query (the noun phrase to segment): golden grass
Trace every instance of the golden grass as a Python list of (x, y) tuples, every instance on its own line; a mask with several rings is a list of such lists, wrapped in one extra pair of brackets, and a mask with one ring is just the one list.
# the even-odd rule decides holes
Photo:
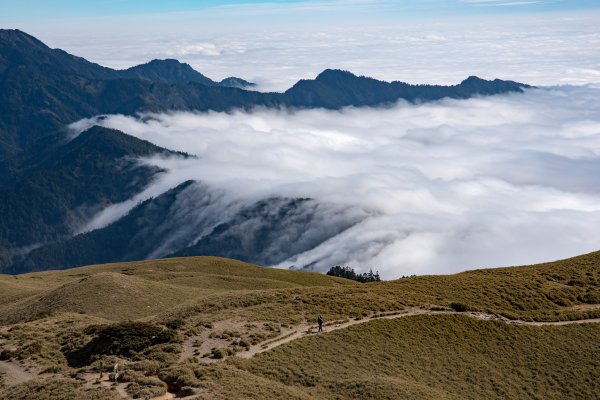
[(97, 388), (89, 390), (82, 389), (79, 383), (73, 380), (67, 379), (38, 379), (36, 380), (24, 383), (8, 388), (5, 392), (1, 393), (4, 400), (57, 400), (61, 399), (94, 400), (112, 400), (119, 399), (110, 390), (102, 388)]
[[(600, 317), (600, 251), (574, 258), (532, 266), (476, 270), (448, 276), (423, 276), (378, 283), (364, 284), (314, 273), (263, 268), (238, 261), (211, 257), (198, 257), (111, 264), (14, 276), (0, 275), (0, 345), (15, 349), (13, 355), (38, 371), (54, 372), (61, 379), (78, 371), (68, 366), (64, 354), (87, 344), (95, 335), (85, 328), (128, 320), (138, 320), (178, 330), (179, 342), (203, 332), (216, 332), (217, 321), (240, 321), (241, 326), (256, 326), (243, 334), (244, 341), (261, 332), (263, 341), (287, 326), (293, 326), (322, 314), (326, 321), (363, 318), (412, 306), (449, 307), (452, 303), (470, 310), (499, 314), (515, 319), (550, 321)], [(506, 325), (500, 322), (478, 321), (459, 316), (439, 315), (375, 321), (325, 335), (298, 340), (262, 354), (248, 361), (237, 360), (206, 366), (177, 361), (180, 344), (161, 347), (121, 360), (133, 371), (174, 380), (173, 374), (182, 373), (180, 381), (199, 386), (205, 398), (224, 399), (259, 398), (371, 398), (478, 399), (511, 398), (592, 398), (600, 396), (592, 383), (600, 377), (599, 324), (545, 328)], [(12, 393), (27, 393), (28, 385), (7, 389)], [(84, 370), (95, 372), (99, 363), (93, 363)]]
[(75, 279), (56, 288), (17, 302), (10, 307), (4, 307), (4, 319), (12, 322), (25, 321), (48, 316), (62, 312), (69, 312), (95, 316), (111, 320), (133, 319), (153, 315), (194, 297), (197, 293), (191, 288), (184, 288), (111, 272), (102, 272), (89, 276)]
[(600, 304), (600, 251), (560, 261), (530, 266), (476, 270), (450, 276), (431, 276), (395, 281), (395, 291), (408, 297), (435, 304), (456, 302), (465, 304), (470, 309), (502, 314), (509, 317), (533, 320), (561, 320), (600, 316), (599, 312), (590, 309), (589, 312), (577, 312), (572, 306), (584, 304)]
[[(317, 335), (298, 340), (261, 354), (250, 360), (235, 360), (233, 364), (244, 371), (299, 389), (308, 394), (320, 398), (375, 399), (417, 398), (424, 399), (524, 399), (528, 398), (551, 399), (585, 399), (600, 398), (600, 386), (596, 384), (600, 379), (600, 330), (596, 324), (541, 328), (509, 325), (498, 321), (482, 321), (463, 316), (424, 315), (393, 320), (378, 320), (322, 335)], [(263, 399), (278, 398), (275, 391)], [(231, 399), (244, 398), (232, 395)]]
[[(88, 266), (73, 269), (32, 273), (17, 276), (19, 281), (36, 281), (43, 280), (43, 285), (60, 284), (78, 277), (88, 276), (101, 272), (114, 272), (138, 276), (151, 280), (167, 280), (175, 278), (195, 276), (201, 276), (244, 277), (258, 279), (266, 279), (291, 283), (300, 286), (314, 286), (340, 284), (354, 284), (354, 282), (338, 278), (325, 276), (317, 273), (300, 273), (295, 271), (267, 268), (235, 260), (216, 257), (190, 257), (186, 258), (174, 258), (144, 261), (107, 264)], [(215, 287), (217, 289), (221, 289), (220, 285)]]
[(311, 273), (264, 268), (221, 258), (199, 257), (101, 265), (67, 270), (28, 274), (15, 277), (0, 276), (0, 287), (4, 289), (0, 309), (0, 323), (39, 318), (64, 312), (76, 312), (114, 320), (132, 319), (163, 315), (188, 318), (195, 316), (212, 319), (227, 318), (240, 313), (249, 320), (286, 320), (293, 323), (320, 313), (331, 319), (369, 315), (374, 312), (398, 310), (406, 306), (426, 304), (448, 306), (452, 303), (462, 303), (470, 309), (502, 314), (509, 317), (533, 320), (556, 320), (600, 316), (600, 309), (578, 309), (573, 306), (600, 303), (600, 253), (596, 252), (575, 258), (533, 266), (477, 270), (449, 276), (425, 276), (380, 283), (362, 285), (342, 279)]
[(200, 385), (203, 395), (199, 398), (204, 399), (219, 400), (252, 399), (267, 399), (311, 400), (315, 398), (300, 388), (284, 384), (280, 382), (257, 375), (248, 372), (230, 365), (227, 363), (203, 367), (203, 378)]
[(225, 292), (219, 292), (195, 299), (167, 314), (172, 317), (190, 319), (197, 317), (208, 319), (231, 318), (238, 315), (249, 320), (266, 320), (287, 323), (297, 323), (305, 318), (313, 320), (317, 314), (323, 314), (326, 320), (366, 316), (374, 313), (399, 310), (408, 306), (430, 305), (447, 307), (454, 303), (462, 304), (469, 310), (500, 314), (513, 319), (551, 321), (600, 317), (600, 308), (575, 307), (588, 304), (600, 304), (600, 252), (560, 261), (532, 266), (478, 270), (447, 276), (427, 276), (407, 278), (389, 282), (329, 287), (296, 288), (284, 290)]
[(104, 318), (108, 320), (122, 320), (142, 318), (156, 315), (195, 298), (205, 298), (211, 294), (242, 290), (249, 291), (310, 286), (356, 285), (352, 281), (316, 274), (265, 268), (237, 261), (213, 257), (194, 257), (188, 258), (112, 264), (85, 267), (61, 271), (50, 271), (13, 276), (0, 275), (0, 289), (5, 289), (0, 296), (0, 323), (11, 323), (42, 318), (63, 313), (79, 313)]
[(16, 276), (0, 275), (0, 304), (6, 304), (17, 301), (35, 294), (39, 292), (39, 285), (35, 282), (24, 282), (20, 280)]

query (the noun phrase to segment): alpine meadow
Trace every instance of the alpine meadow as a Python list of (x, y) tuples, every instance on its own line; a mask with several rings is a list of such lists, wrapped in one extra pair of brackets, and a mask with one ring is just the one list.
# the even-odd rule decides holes
[(0, 400), (216, 399), (229, 400), (309, 399), (590, 400), (600, 399), (600, 185), (600, 6), (595, 0), (470, 0), (394, 1), (282, 0), (138, 1), (8, 0), (0, 3)]

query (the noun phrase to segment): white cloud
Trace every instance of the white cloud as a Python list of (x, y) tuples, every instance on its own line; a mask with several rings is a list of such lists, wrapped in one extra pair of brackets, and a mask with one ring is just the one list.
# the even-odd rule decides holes
[[(158, 159), (146, 161), (171, 170), (142, 196), (165, 190), (186, 179), (197, 179), (246, 203), (272, 195), (311, 197), (323, 203), (357, 207), (371, 212), (367, 219), (314, 249), (283, 262), (280, 267), (314, 265), (321, 270), (336, 264), (348, 264), (360, 269), (376, 267), (388, 278), (415, 273), (446, 273), (477, 267), (531, 263), (571, 256), (598, 249), (597, 228), (600, 223), (600, 118), (600, 89), (593, 87), (556, 87), (515, 94), (465, 100), (448, 100), (420, 105), (402, 103), (387, 109), (367, 109), (284, 111), (257, 109), (252, 112), (214, 113), (181, 113), (154, 115), (143, 120), (121, 116), (111, 116), (98, 122), (162, 146), (199, 155), (196, 160)], [(81, 129), (94, 120), (78, 123)]]
[(206, 56), (217, 56), (222, 53), (215, 44), (211, 43), (201, 43), (192, 43), (176, 44), (173, 48), (166, 50), (166, 54), (172, 57)]
[[(363, 5), (361, 11), (348, 14), (343, 6), (328, 14), (318, 10), (301, 17), (262, 18), (244, 16), (242, 11), (240, 17), (232, 10), (211, 11), (145, 18), (130, 18), (112, 29), (106, 29), (108, 21), (102, 21), (97, 28), (90, 20), (70, 26), (68, 21), (44, 30), (38, 26), (32, 27), (31, 32), (50, 44), (108, 66), (124, 68), (156, 58), (175, 57), (191, 65), (202, 73), (216, 80), (234, 75), (260, 83), (266, 90), (285, 90), (300, 79), (313, 77), (326, 68), (339, 68), (385, 80), (401, 80), (413, 83), (430, 83), (453, 84), (470, 75), (515, 80), (537, 85), (600, 83), (600, 33), (597, 27), (600, 13), (594, 11), (567, 14), (553, 13), (534, 15), (505, 15), (485, 7), (467, 7), (479, 10), (483, 14), (470, 17), (436, 18), (422, 19), (397, 10), (382, 11), (381, 7), (395, 7), (399, 1), (379, 5), (375, 14), (369, 4)], [(298, 12), (319, 5), (298, 5)]]

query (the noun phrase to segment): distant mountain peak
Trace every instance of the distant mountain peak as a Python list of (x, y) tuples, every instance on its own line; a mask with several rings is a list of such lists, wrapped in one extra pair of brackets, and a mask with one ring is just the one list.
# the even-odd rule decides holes
[(256, 86), (256, 84), (237, 77), (228, 77), (219, 82), (219, 86), (226, 87), (232, 87), (236, 88), (243, 89), (254, 87)]
[(476, 83), (481, 82), (485, 82), (485, 80), (474, 75), (471, 75), (462, 81), (461, 84)]
[(53, 52), (53, 50), (36, 38), (24, 32), (17, 29), (0, 29), (0, 49), (16, 53), (25, 52), (29, 54), (35, 54), (39, 56), (41, 54), (45, 57)]
[(478, 94), (496, 94), (508, 92), (522, 92), (526, 88), (531, 88), (530, 85), (512, 81), (496, 79), (492, 81), (483, 79), (473, 75), (465, 79), (457, 86), (461, 88), (470, 90)]
[(154, 59), (146, 63), (142, 64), (129, 68), (129, 70), (138, 68), (150, 67), (155, 68), (162, 67), (175, 68), (179, 68), (196, 72), (189, 64), (181, 62), (176, 59), (166, 58), (168, 59)]
[(179, 60), (170, 58), (165, 58), (167, 59), (153, 59), (147, 63), (145, 64), (165, 64), (182, 65), (190, 67), (189, 64), (180, 62)]
[(38, 46), (41, 46), (45, 48), (49, 48), (45, 44), (36, 38), (18, 29), (0, 29), (0, 39), (1, 41), (14, 43), (23, 42), (30, 44), (34, 44)]
[(132, 78), (141, 79), (172, 84), (182, 84), (190, 82), (200, 83), (207, 86), (214, 86), (231, 87), (243, 89), (257, 85), (237, 77), (229, 77), (224, 79), (220, 82), (216, 82), (197, 71), (190, 65), (175, 59), (154, 59), (146, 63), (134, 66), (120, 72), (127, 77)]
[(125, 77), (139, 79), (162, 82), (172, 84), (178, 84), (182, 83), (195, 82), (203, 84), (207, 86), (213, 86), (217, 83), (193, 69), (189, 64), (173, 59), (154, 59), (147, 63), (132, 67), (121, 72)]
[(317, 81), (328, 81), (332, 79), (347, 78), (357, 78), (356, 75), (349, 71), (338, 69), (326, 69), (318, 75), (315, 79)]

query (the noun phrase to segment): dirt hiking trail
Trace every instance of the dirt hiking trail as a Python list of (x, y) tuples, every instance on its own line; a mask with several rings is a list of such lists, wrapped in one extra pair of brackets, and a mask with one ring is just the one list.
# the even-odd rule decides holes
[(25, 370), (25, 368), (17, 364), (4, 361), (0, 361), (0, 375), (3, 375), (7, 381), (8, 385), (13, 385), (26, 382), (38, 376)]
[[(433, 310), (426, 308), (414, 307), (396, 311), (375, 314), (359, 319), (349, 319), (338, 321), (325, 322), (322, 333), (317, 333), (317, 324), (307, 322), (288, 328), (282, 328), (278, 336), (249, 347), (249, 349), (236, 353), (235, 356), (248, 359), (256, 355), (307, 336), (319, 335), (380, 319), (394, 319), (422, 315), (462, 315), (481, 320), (487, 320), (500, 321), (508, 324), (540, 327), (545, 326), (559, 326), (577, 324), (600, 323), (600, 318), (567, 321), (545, 322), (536, 322), (508, 319), (499, 315), (480, 312), (458, 312), (450, 309), (440, 310)], [(187, 339), (183, 344), (183, 350), (180, 358), (181, 362), (199, 356), (214, 346), (227, 345), (227, 340), (222, 339), (211, 336), (211, 332), (226, 329), (233, 329), (241, 327), (246, 322), (239, 320), (217, 321), (212, 328)], [(44, 376), (27, 371), (25, 367), (17, 363), (5, 361), (0, 361), (0, 373), (9, 385), (14, 385)], [(85, 374), (84, 379), (88, 388), (98, 385), (113, 389), (120, 396), (125, 399), (131, 398), (127, 393), (124, 383), (114, 384), (108, 380), (108, 373), (102, 380), (98, 380), (98, 374)], [(167, 400), (176, 398), (175, 394), (166, 392), (166, 394), (152, 399), (153, 400)], [(210, 359), (202, 358), (202, 362), (219, 362), (224, 360), (228, 357), (220, 359)], [(200, 342), (202, 344), (197, 347), (196, 342)]]
[(443, 310), (437, 311), (416, 307), (393, 312), (389, 312), (370, 316), (365, 318), (343, 321), (326, 322), (323, 328), (324, 333), (316, 333), (317, 329), (316, 324), (304, 323), (282, 332), (280, 336), (264, 342), (250, 348), (250, 350), (237, 353), (236, 356), (243, 358), (252, 358), (253, 356), (306, 336), (326, 333), (379, 319), (394, 319), (422, 315), (463, 315), (482, 320), (495, 320), (514, 325), (537, 326), (535, 327), (548, 326), (558, 326), (574, 324), (596, 323), (600, 323), (600, 318), (568, 321), (544, 322), (536, 322), (517, 320), (511, 320), (496, 314), (491, 314), (479, 312), (460, 312), (448, 310)]

